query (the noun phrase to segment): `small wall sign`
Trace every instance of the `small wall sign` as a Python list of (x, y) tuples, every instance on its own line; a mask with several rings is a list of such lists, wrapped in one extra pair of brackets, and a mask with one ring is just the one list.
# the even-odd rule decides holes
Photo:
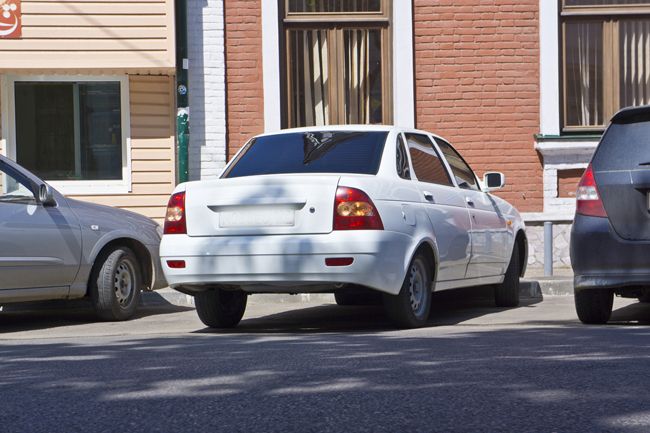
[(22, 34), (22, 21), (20, 0), (0, 0), (0, 39), (13, 39), (20, 38)]

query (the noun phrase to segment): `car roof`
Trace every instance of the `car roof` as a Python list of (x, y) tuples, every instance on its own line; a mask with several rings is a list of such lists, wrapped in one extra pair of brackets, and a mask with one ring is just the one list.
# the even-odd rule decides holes
[(631, 121), (650, 120), (650, 105), (643, 105), (645, 106), (630, 107), (624, 108), (617, 112), (611, 119), (611, 123), (625, 123)]
[(429, 134), (436, 138), (448, 141), (437, 134), (422, 130), (406, 127), (402, 127), (394, 125), (375, 125), (355, 124), (353, 125), (329, 125), (284, 129), (270, 133), (259, 134), (257, 137), (277, 135), (292, 133), (318, 132), (325, 131), (339, 131), (362, 132), (407, 132), (425, 134)]

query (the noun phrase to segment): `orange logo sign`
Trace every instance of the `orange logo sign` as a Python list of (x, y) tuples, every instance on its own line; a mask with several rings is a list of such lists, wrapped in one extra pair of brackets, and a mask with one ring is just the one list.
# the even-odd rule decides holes
[(22, 25), (21, 20), (21, 9), (20, 0), (0, 0), (0, 39), (4, 38), (9, 39), (20, 38), (21, 36)]

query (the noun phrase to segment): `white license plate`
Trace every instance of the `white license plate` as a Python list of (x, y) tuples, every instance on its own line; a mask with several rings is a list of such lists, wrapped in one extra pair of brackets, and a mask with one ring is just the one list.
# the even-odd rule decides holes
[(220, 212), (219, 221), (219, 227), (224, 228), (255, 227), (266, 227), (293, 226), (295, 222), (295, 210), (293, 207), (271, 206), (256, 206), (254, 207), (244, 207)]

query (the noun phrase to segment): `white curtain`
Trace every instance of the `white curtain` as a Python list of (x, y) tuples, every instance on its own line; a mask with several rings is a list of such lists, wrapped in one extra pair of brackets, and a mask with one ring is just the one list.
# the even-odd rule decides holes
[(620, 21), (619, 27), (620, 29), (619, 39), (621, 47), (621, 82), (620, 101), (621, 107), (644, 105), (650, 103), (650, 21), (646, 20), (641, 20), (627, 21)]
[(602, 69), (603, 65), (602, 52), (602, 23), (586, 22), (574, 22), (567, 25), (566, 44), (567, 42), (566, 57), (567, 69), (566, 84), (567, 90), (566, 113), (568, 126), (598, 126), (603, 124), (603, 118)]
[(362, 124), (369, 123), (370, 106), (369, 71), (369, 30), (362, 29), (346, 30), (344, 34), (345, 66), (345, 76), (346, 96), (345, 101), (346, 121), (350, 124)]
[(326, 125), (330, 123), (329, 84), (329, 62), (327, 30), (298, 30), (291, 32), (292, 54), (291, 58), (292, 78), (291, 82), (292, 120), (292, 126), (315, 126)]

